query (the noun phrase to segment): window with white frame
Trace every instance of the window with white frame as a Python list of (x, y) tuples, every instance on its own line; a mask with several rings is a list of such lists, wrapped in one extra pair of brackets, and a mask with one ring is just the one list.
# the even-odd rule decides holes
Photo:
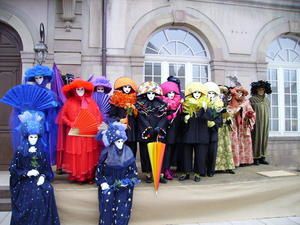
[(198, 81), (204, 83), (210, 80), (210, 69), (209, 65), (210, 57), (207, 48), (201, 39), (191, 32), (182, 28), (166, 28), (155, 33), (150, 39), (146, 46), (145, 50), (144, 79), (146, 81), (152, 80), (160, 84), (161, 83), (166, 81), (168, 76), (172, 75), (179, 78), (181, 82), (181, 87), (184, 88), (189, 82)]
[(270, 81), (272, 88), (272, 93), (270, 96), (271, 109), (270, 120), (270, 130), (273, 135), (300, 135), (300, 124), (298, 121), (300, 117), (300, 39), (298, 38), (287, 36), (281, 36), (272, 42), (267, 52), (268, 70), (268, 80)]

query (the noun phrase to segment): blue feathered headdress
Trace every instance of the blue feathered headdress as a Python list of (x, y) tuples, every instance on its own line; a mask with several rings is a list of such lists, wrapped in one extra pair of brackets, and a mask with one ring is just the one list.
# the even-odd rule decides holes
[(29, 82), (27, 81), (33, 82), (35, 81), (35, 77), (38, 76), (43, 76), (43, 77), (48, 79), (48, 82), (50, 82), (52, 78), (53, 74), (53, 72), (49, 67), (41, 65), (37, 65), (33, 67), (28, 69), (25, 73), (25, 82)]
[(43, 112), (39, 111), (27, 110), (28, 111), (24, 111), (22, 114), (18, 115), (19, 120), (21, 121), (20, 128), (20, 129), (22, 136), (27, 136), (32, 134), (36, 134), (40, 136), (41, 136), (44, 134), (44, 130), (45, 116)]
[(106, 147), (109, 146), (116, 141), (120, 139), (121, 139), (125, 141), (127, 140), (126, 129), (126, 125), (123, 124), (119, 122), (114, 122), (109, 124), (107, 130), (101, 131), (97, 134), (96, 139), (98, 140), (102, 140), (104, 144)]

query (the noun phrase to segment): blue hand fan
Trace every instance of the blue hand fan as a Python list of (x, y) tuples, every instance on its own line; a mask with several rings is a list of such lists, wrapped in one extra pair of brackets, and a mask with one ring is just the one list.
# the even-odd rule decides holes
[(110, 111), (111, 106), (110, 105), (110, 98), (107, 94), (103, 93), (95, 92), (93, 94), (93, 98), (97, 104), (99, 108), (99, 109), (104, 117), (106, 117), (107, 116), (109, 111)]
[(0, 100), (0, 102), (4, 103), (18, 109), (25, 110), (42, 110), (50, 108), (57, 107), (57, 102), (56, 102), (54, 94), (49, 90), (48, 89), (39, 87), (36, 85), (21, 84), (14, 87), (7, 91), (7, 92)]

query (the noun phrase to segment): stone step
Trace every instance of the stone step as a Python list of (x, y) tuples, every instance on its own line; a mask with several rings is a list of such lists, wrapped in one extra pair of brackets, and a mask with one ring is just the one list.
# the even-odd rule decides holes
[(0, 212), (3, 211), (11, 211), (11, 199), (9, 198), (1, 198), (0, 201)]

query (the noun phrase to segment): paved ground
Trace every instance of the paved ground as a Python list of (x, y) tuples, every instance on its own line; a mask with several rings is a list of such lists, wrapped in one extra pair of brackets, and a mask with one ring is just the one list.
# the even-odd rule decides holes
[[(291, 171), (299, 175), (294, 177), (287, 177), (271, 178), (263, 176), (257, 174), (256, 172), (283, 169), (270, 166), (252, 166), (237, 169), (235, 175), (218, 173), (212, 178), (205, 177), (198, 184), (191, 180), (180, 182), (176, 180), (161, 185), (158, 196), (156, 198), (151, 184), (143, 183), (136, 188), (134, 199), (133, 214), (130, 224), (133, 225), (296, 225), (300, 225), (300, 173), (296, 171)], [(97, 190), (95, 186), (91, 185), (85, 185), (71, 184), (66, 181), (65, 176), (58, 176), (54, 183), (58, 207), (61, 217), (62, 225), (97, 225)], [(10, 212), (0, 212), (0, 225), (9, 225), (10, 217)], [(0, 175), (0, 186), (8, 186), (8, 173), (1, 172)], [(77, 213), (70, 206), (75, 206), (80, 202)], [(69, 219), (78, 216), (75, 223)], [(82, 213), (82, 207), (86, 207)], [(141, 179), (145, 178), (141, 175)]]

